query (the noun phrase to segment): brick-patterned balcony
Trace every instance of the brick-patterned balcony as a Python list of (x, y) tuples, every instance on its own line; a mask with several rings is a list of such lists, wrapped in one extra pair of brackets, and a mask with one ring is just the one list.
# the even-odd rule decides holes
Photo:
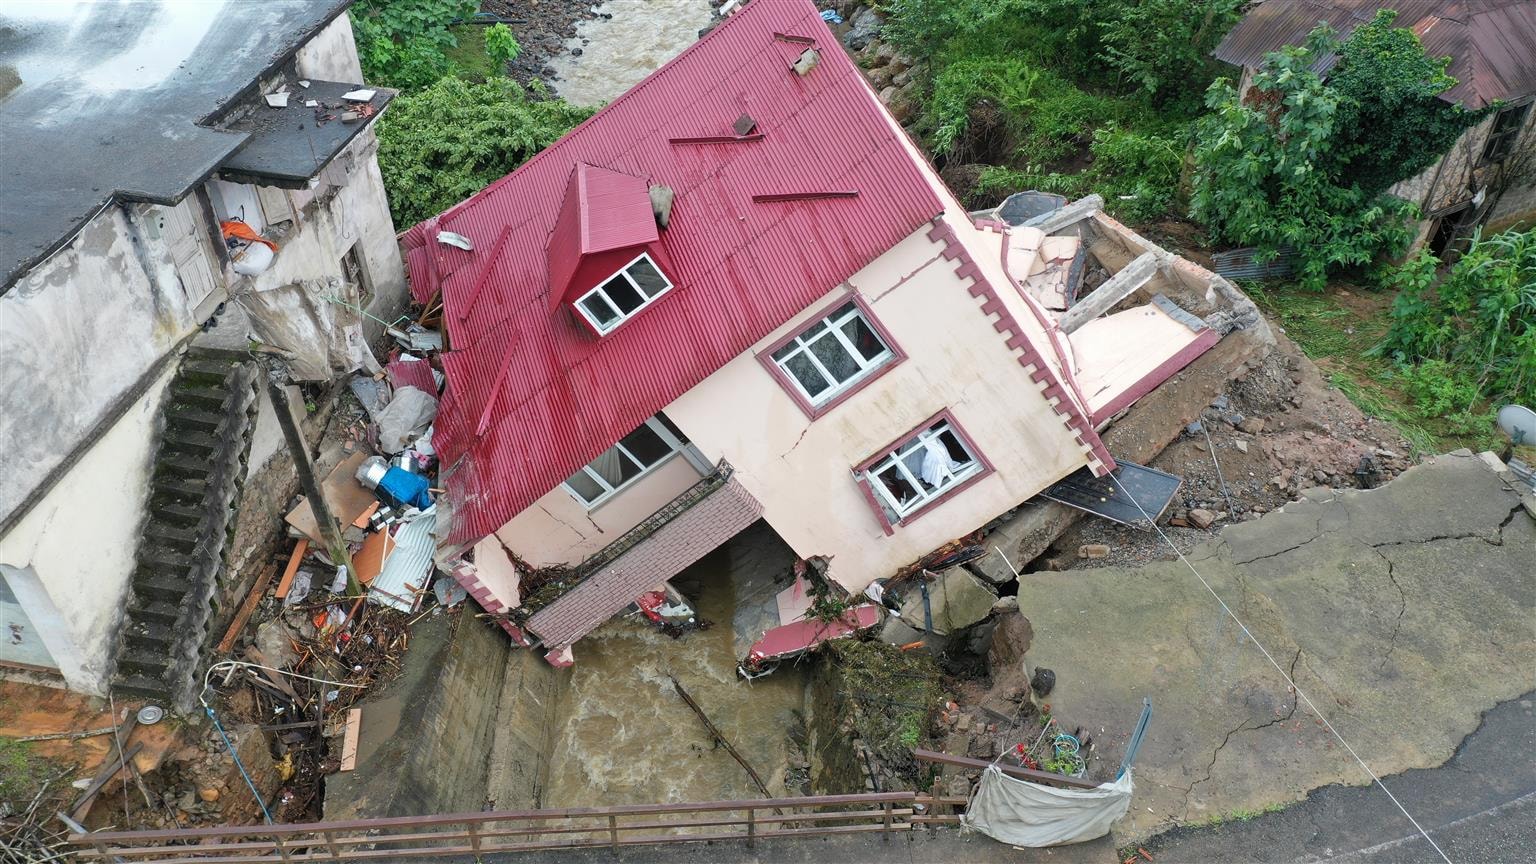
[(553, 649), (569, 646), (633, 602), (642, 593), (656, 588), (760, 518), (763, 506), (734, 479), (732, 466), (722, 460), (711, 473), (576, 567), (563, 592), (541, 604), (526, 621), (525, 628)]

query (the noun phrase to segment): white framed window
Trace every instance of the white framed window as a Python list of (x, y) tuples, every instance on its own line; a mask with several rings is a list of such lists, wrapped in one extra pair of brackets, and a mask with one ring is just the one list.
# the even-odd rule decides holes
[(851, 300), (800, 332), (770, 354), (772, 359), (813, 407), (820, 407), (868, 377), (895, 358), (895, 353), (882, 337), (856, 302)]
[(612, 277), (577, 299), (575, 306), (600, 335), (605, 335), (649, 305), (673, 287), (671, 283), (647, 253), (641, 253)]
[(899, 521), (938, 498), (951, 488), (983, 470), (983, 464), (948, 418), (941, 418), (920, 430), (912, 437), (870, 465), (865, 471), (865, 477), (891, 522)]
[(689, 442), (682, 432), (662, 414), (658, 413), (621, 439), (602, 454), (576, 472), (562, 484), (567, 491), (590, 510), (595, 508), (667, 461), (686, 447)]

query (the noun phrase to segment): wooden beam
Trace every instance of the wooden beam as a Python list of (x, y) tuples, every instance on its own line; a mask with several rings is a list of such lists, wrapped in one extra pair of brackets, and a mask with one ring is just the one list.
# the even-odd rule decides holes
[(270, 563), (264, 567), (236, 613), (224, 635), (216, 647), (216, 653), (225, 653), (231, 650), (236, 640), (265, 594), (266, 589), (276, 571), (276, 564)]
[(309, 542), (307, 538), (300, 538), (294, 548), (275, 592), (275, 596), (279, 599), (285, 599), (291, 590), (291, 586), (301, 562), (308, 549)]
[(128, 747), (126, 751), (114, 754), (77, 800), (71, 813), (71, 818), (77, 821), (83, 820), (98, 793), (143, 747), (144, 743), (140, 742)]
[(357, 756), (358, 743), (360, 735), (360, 723), (361, 709), (353, 708), (348, 710), (344, 733), (342, 750), (339, 771), (350, 771), (355, 769)]
[[(1020, 779), (1041, 783), (1080, 789), (1097, 789), (1099, 784), (1073, 777), (997, 763), (997, 767), (1005, 774)], [(959, 767), (974, 769), (984, 769), (995, 764), (984, 760), (955, 756), (946, 753), (918, 748), (914, 750), (914, 756), (917, 760), (952, 765)]]
[(1161, 258), (1156, 252), (1148, 251), (1135, 259), (1092, 292), (1072, 306), (1060, 320), (1060, 331), (1069, 334), (1108, 311), (1135, 291), (1142, 287), (1157, 274)]
[[(731, 757), (743, 767), (763, 795), (765, 799), (772, 799), (772, 795), (762, 778), (707, 717), (701, 708), (675, 677), (669, 676), (676, 692), (703, 723), (716, 741), (725, 748)], [(776, 814), (782, 815), (782, 811), (774, 808)]]

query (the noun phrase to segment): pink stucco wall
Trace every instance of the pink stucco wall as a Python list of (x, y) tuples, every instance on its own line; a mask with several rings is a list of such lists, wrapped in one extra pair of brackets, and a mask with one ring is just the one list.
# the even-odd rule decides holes
[(699, 480), (702, 475), (680, 454), (674, 454), (661, 466), (590, 511), (561, 486), (552, 490), (497, 531), (496, 535), (528, 563), (539, 566), (561, 563), (576, 563), (611, 542)]
[[(929, 239), (926, 228), (909, 237), (830, 294), (668, 406), (666, 412), (710, 459), (724, 457), (736, 467), (738, 481), (764, 505), (764, 517), (800, 556), (832, 555), (831, 575), (854, 591), (989, 521), (1086, 462), (1086, 454), (1051, 407), (962, 280), (955, 275), (956, 262), (943, 257), (944, 245)], [(831, 299), (847, 291), (860, 292), (909, 358), (812, 423), (754, 355), (786, 333), (798, 330)], [(886, 534), (850, 469), (942, 409), (949, 409), (996, 472)], [(961, 216), (952, 221), (958, 232), (972, 231)]]

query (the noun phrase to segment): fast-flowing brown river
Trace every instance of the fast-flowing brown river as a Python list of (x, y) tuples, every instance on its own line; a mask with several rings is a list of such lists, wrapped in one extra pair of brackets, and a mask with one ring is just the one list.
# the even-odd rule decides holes
[(575, 38), (568, 41), (564, 52), (549, 61), (556, 74), (553, 88), (559, 96), (575, 104), (595, 106), (612, 100), (697, 40), (698, 32), (710, 23), (712, 11), (710, 0), (610, 0), (596, 8), (599, 13), (612, 16), (580, 22)]
[(806, 676), (788, 663), (773, 675), (747, 683), (734, 673), (737, 659), (731, 624), (735, 604), (732, 574), (788, 567), (787, 548), (770, 532), (749, 531), (686, 570), (675, 583), (697, 603), (697, 612), (714, 626), (673, 640), (639, 618), (614, 620), (579, 643), (571, 676), (561, 698), (559, 716), (565, 720), (551, 757), (543, 807), (563, 807), (757, 798), (762, 794), (724, 748), (717, 747), (707, 729), (674, 690), (668, 676), (675, 675), (717, 727), (765, 780), (773, 796), (785, 795), (784, 774), (791, 731), (800, 728)]

